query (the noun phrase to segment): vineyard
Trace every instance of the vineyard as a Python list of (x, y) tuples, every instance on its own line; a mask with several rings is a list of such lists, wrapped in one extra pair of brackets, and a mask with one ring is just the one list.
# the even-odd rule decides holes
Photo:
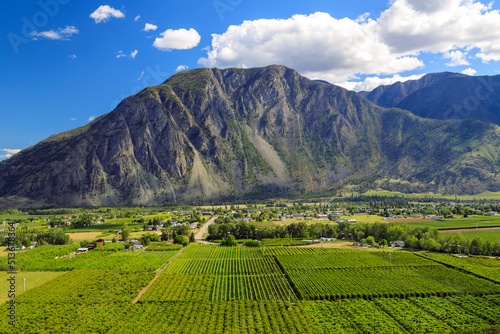
[[(104, 251), (80, 255), (76, 258), (60, 258), (70, 251), (67, 245), (60, 248), (43, 247), (33, 253), (33, 260), (23, 253), (22, 263), (33, 268), (46, 268), (61, 259), (61, 270), (74, 269), (17, 296), (17, 323), (15, 327), (7, 324), (7, 317), (0, 318), (0, 333), (24, 334), (37, 333), (313, 333), (452, 333), (459, 331), (482, 333), (500, 331), (500, 284), (494, 280), (494, 268), (498, 276), (498, 260), (483, 258), (458, 259), (450, 256), (404, 252), (322, 249), (295, 247), (269, 247), (263, 248), (227, 247), (194, 244), (182, 249), (172, 261), (172, 256), (178, 252), (169, 249), (159, 251), (141, 252)], [(478, 273), (486, 268), (492, 268), (488, 280)], [(147, 268), (158, 269), (170, 261), (167, 267), (150, 273)]]
[(460, 269), (475, 275), (492, 281), (500, 284), (500, 261), (494, 259), (479, 257), (458, 257), (448, 254), (426, 253), (421, 253), (420, 256), (448, 266)]

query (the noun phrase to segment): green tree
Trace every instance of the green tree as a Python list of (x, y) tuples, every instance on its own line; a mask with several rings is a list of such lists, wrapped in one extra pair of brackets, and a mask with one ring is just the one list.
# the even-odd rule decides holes
[(386, 247), (388, 243), (386, 239), (382, 239), (380, 242), (380, 244), (382, 247)]
[(229, 246), (227, 247), (237, 246), (237, 242), (234, 236), (232, 235), (228, 235), (228, 237), (222, 240), (220, 244), (222, 246)]
[(371, 245), (369, 246), (374, 246), (375, 242), (375, 238), (372, 236), (368, 236), (365, 240), (366, 244)]
[(123, 241), (127, 241), (129, 239), (130, 233), (130, 229), (125, 225), (122, 229), (122, 239)]
[(193, 243), (194, 241), (195, 243), (195, 237), (194, 232), (191, 232), (189, 240), (189, 242)]
[(178, 235), (174, 238), (173, 243), (176, 244), (183, 244), (184, 240), (185, 241), (183, 236), (182, 235)]

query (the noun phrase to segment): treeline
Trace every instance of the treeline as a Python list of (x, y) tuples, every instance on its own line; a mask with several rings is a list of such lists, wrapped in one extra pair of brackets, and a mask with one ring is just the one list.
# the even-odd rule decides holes
[(352, 224), (348, 222), (341, 222), (337, 224), (323, 223), (306, 224), (305, 222), (293, 223), (285, 226), (277, 225), (257, 225), (246, 222), (231, 222), (225, 219), (208, 226), (209, 240), (217, 240), (226, 239), (230, 234), (237, 239), (292, 238), (317, 239), (324, 237), (371, 244), (377, 243), (384, 245), (392, 241), (403, 240), (408, 248), (430, 250), (451, 253), (464, 253), (476, 255), (500, 255), (500, 243), (490, 242), (478, 237), (471, 240), (466, 239), (459, 235), (452, 235), (445, 237), (440, 237), (438, 229), (427, 227), (409, 227), (408, 225), (375, 223), (370, 224), (366, 223)]
[[(35, 229), (19, 228), (21, 229), (16, 229), (15, 238), (14, 244), (19, 248), (23, 247), (30, 247), (32, 242), (36, 242), (36, 246), (41, 246), (49, 244), (54, 245), (64, 245), (70, 243), (70, 237), (61, 229), (53, 229), (46, 231), (42, 231)], [(2, 245), (6, 239), (7, 239), (3, 237), (8, 235), (8, 233), (3, 231), (0, 235), (2, 238)]]

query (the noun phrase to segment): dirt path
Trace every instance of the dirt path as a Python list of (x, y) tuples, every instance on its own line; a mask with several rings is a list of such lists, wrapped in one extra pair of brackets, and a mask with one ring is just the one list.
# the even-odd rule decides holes
[(131, 303), (136, 304), (152, 285), (164, 271), (168, 266), (169, 264), (173, 262), (175, 258), (179, 256), (183, 252), (185, 248), (183, 248), (177, 252), (163, 267), (157, 270), (155, 277), (151, 280), (149, 284), (140, 291), (138, 295)]
[(208, 227), (214, 222), (217, 217), (215, 216), (209, 220), (199, 231), (195, 236), (195, 240), (199, 242), (204, 243), (202, 239), (204, 234), (208, 233)]

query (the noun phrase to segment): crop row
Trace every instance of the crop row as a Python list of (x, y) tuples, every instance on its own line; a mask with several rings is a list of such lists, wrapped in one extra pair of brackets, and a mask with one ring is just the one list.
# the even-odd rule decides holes
[(387, 298), (379, 298), (374, 300), (375, 304), (387, 313), (407, 330), (412, 333), (445, 333), (451, 331), (453, 329), (421, 309), (407, 299)]
[(387, 314), (380, 309), (373, 303), (369, 301), (361, 299), (356, 300), (341, 300), (338, 304), (345, 313), (356, 325), (363, 333), (408, 333), (405, 329)]
[(223, 259), (228, 260), (235, 259), (258, 258), (263, 256), (261, 249), (257, 248), (235, 247), (223, 247), (211, 245), (191, 245), (185, 249), (179, 259)]
[(433, 297), (428, 298), (410, 298), (410, 301), (453, 328), (463, 330), (472, 330), (488, 326), (488, 323), (476, 316), (471, 314), (464, 309), (450, 302), (443, 298)]
[(427, 258), (443, 264), (464, 270), (476, 275), (493, 281), (500, 284), (500, 261), (496, 259), (473, 257), (461, 257), (461, 258), (448, 254), (426, 253), (419, 253), (419, 256)]
[(46, 283), (34, 288), (19, 296), (16, 301), (21, 303), (26, 302), (41, 301), (50, 303), (54, 302), (77, 303), (101, 303), (109, 301), (132, 301), (139, 291), (150, 282), (155, 274), (142, 271), (97, 270), (74, 270), (58, 277)]
[(485, 280), (467, 275), (444, 267), (398, 267), (394, 268), (319, 270), (288, 270), (287, 274), (302, 299), (329, 299), (352, 298), (399, 297), (456, 294), (460, 293), (493, 294), (500, 292), (500, 286)]
[(273, 258), (267, 257), (269, 258), (254, 258), (232, 259), (178, 259), (168, 266), (168, 272), (175, 273), (204, 274), (229, 275), (249, 275), (262, 274), (281, 273)]
[(306, 301), (302, 302), (304, 309), (310, 316), (316, 328), (318, 333), (325, 334), (335, 333), (354, 334), (362, 333), (356, 326), (351, 319), (349, 319), (341, 309), (338, 304), (323, 300), (319, 301)]
[(500, 325), (500, 307), (496, 303), (488, 301), (487, 299), (480, 297), (468, 295), (462, 296), (453, 296), (446, 298), (450, 301), (460, 306), (471, 313), (477, 315), (491, 323), (495, 325)]
[(141, 302), (188, 301), (194, 302), (195, 301), (205, 302), (210, 300), (213, 288), (213, 283), (214, 279), (213, 275), (185, 274), (177, 274), (163, 273), (149, 288), (145, 294), (140, 299)]
[(270, 275), (230, 275), (216, 276), (214, 280), (214, 285), (212, 293), (212, 300), (217, 301), (244, 300), (287, 300), (289, 295), (294, 302), (297, 298), (283, 275), (275, 274)]
[(414, 255), (410, 253), (396, 252), (390, 254), (387, 252), (372, 252), (361, 251), (357, 252), (348, 252), (344, 253), (338, 252), (310, 254), (302, 254), (283, 256), (276, 256), (278, 262), (282, 265), (285, 270), (294, 269), (328, 269), (351, 268), (386, 267), (417, 266), (440, 266), (437, 263)]

